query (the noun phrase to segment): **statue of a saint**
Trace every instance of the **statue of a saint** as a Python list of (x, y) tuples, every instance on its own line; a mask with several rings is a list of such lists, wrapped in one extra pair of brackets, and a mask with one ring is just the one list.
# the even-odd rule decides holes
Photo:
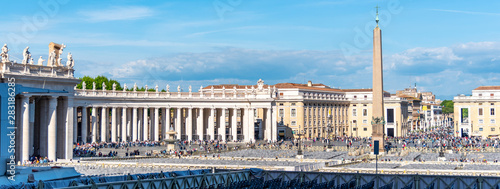
[(112, 90), (115, 91), (116, 89), (117, 84), (115, 83), (113, 83), (112, 86)]
[(95, 92), (96, 88), (96, 84), (97, 83), (93, 82), (93, 89)]
[(3, 44), (5, 45), (1, 48), (1, 52), (0, 55), (2, 58), (2, 62), (9, 62), (9, 57), (8, 53), (9, 49), (8, 50), (7, 44)]
[(192, 93), (192, 86), (190, 84), (189, 89), (189, 93)]
[(73, 68), (74, 65), (74, 61), (71, 53), (69, 51), (67, 57), (67, 62), (66, 66), (69, 68)]
[(43, 66), (43, 63), (45, 60), (44, 61), (41, 55), (38, 60), (38, 64), (39, 66)]
[(134, 83), (133, 91), (136, 92), (137, 90), (137, 85), (138, 84)]
[(63, 58), (59, 57), (56, 64), (58, 66), (62, 66), (62, 59)]
[(54, 50), (49, 54), (49, 58), (47, 66), (50, 66), (55, 67), (56, 65), (56, 57), (55, 50)]
[(145, 88), (145, 92), (148, 92), (148, 85), (146, 83)]
[(155, 86), (155, 91), (158, 92), (158, 85)]
[(233, 93), (236, 97), (237, 91), (237, 89), (235, 85), (233, 88)]
[(181, 92), (180, 84), (179, 86), (178, 84), (177, 91), (180, 92)]
[(167, 84), (166, 87), (166, 92), (168, 93), (170, 88), (169, 84)]
[(105, 91), (106, 89), (106, 85), (104, 81), (102, 84), (102, 90)]
[(34, 61), (33, 58), (30, 58), (30, 60), (29, 64), (34, 65)]
[(256, 91), (253, 85), (252, 85), (251, 89), (251, 93), (254, 94), (256, 94)]
[(29, 51), (29, 46), (27, 47), (23, 50), (23, 57), (22, 64), (28, 64), (30, 59), (31, 59), (31, 53)]
[(127, 84), (125, 82), (123, 89), (124, 93), (127, 89)]
[(85, 90), (86, 88), (86, 82), (84, 80), (82, 83), (82, 89)]
[(211, 86), (211, 94), (214, 94), (214, 88), (215, 87)]

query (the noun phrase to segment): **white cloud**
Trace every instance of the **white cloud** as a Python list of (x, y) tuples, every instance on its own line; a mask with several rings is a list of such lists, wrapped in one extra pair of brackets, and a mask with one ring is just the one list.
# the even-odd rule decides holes
[(107, 9), (91, 10), (80, 11), (79, 14), (86, 17), (84, 19), (91, 22), (104, 22), (108, 21), (131, 20), (135, 20), (144, 18), (152, 16), (155, 12), (153, 10), (147, 7), (135, 6), (114, 6), (116, 7), (111, 7)]

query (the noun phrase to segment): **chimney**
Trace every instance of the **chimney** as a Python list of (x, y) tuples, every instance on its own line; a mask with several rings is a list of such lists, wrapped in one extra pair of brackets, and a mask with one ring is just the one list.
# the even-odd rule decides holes
[(308, 87), (312, 87), (312, 81), (309, 80), (307, 84)]

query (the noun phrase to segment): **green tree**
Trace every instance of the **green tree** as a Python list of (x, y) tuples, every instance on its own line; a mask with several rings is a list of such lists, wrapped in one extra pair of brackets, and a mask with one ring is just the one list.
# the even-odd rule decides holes
[(83, 76), (85, 77), (79, 78), (82, 80), (80, 84), (77, 85), (77, 89), (82, 89), (82, 85), (84, 81), (86, 84), (86, 89), (92, 89), (93, 87), (94, 78), (87, 76)]
[(445, 100), (440, 104), (443, 108), (442, 109), (443, 114), (449, 114), (454, 113), (454, 102), (451, 100)]

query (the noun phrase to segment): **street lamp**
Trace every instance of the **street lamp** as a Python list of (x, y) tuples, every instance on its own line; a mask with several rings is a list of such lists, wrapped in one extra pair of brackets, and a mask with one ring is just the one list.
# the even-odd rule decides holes
[[(297, 154), (299, 157), (303, 156), (302, 145), (303, 145), (302, 142), (302, 137), (305, 133), (305, 130), (299, 130), (297, 135), (299, 136), (299, 147), (297, 153)], [(300, 126), (299, 127), (300, 129)]]

